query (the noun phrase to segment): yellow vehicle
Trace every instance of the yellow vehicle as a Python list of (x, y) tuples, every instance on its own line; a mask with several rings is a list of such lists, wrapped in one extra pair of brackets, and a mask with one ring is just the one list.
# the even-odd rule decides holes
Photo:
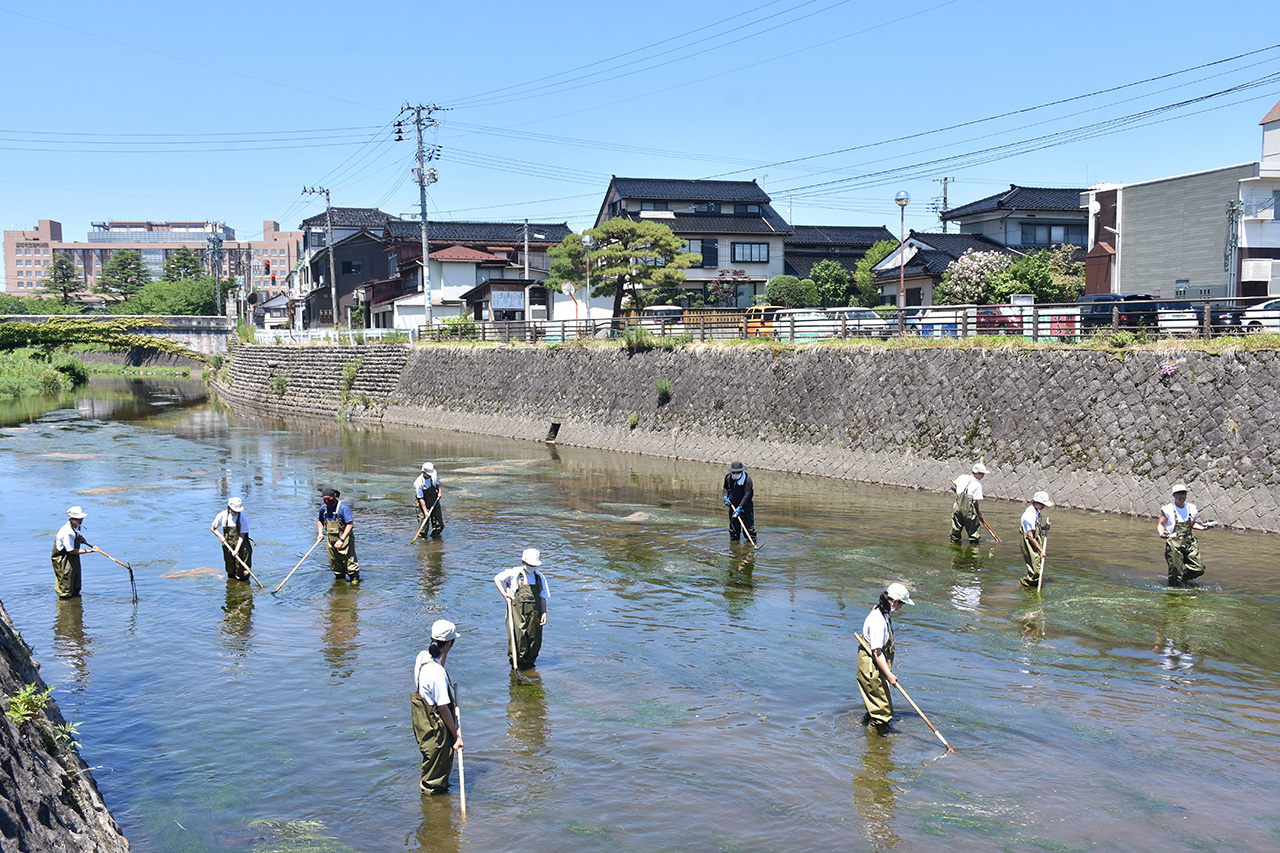
[(785, 310), (784, 306), (766, 305), (756, 305), (748, 308), (745, 313), (746, 337), (764, 337), (771, 338), (775, 336), (772, 324), (778, 311)]

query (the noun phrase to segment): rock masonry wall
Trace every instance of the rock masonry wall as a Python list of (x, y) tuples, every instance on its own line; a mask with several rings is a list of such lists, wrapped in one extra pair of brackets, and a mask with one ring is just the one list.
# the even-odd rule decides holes
[[(1193, 500), (1225, 524), (1269, 531), (1280, 529), (1280, 356), (1274, 352), (1096, 351), (1035, 349), (883, 348), (820, 346), (787, 349), (718, 345), (634, 353), (612, 348), (485, 346), (432, 346), (387, 356), (386, 371), (403, 368), (399, 384), (371, 420), (542, 441), (557, 423), (557, 443), (708, 461), (743, 460), (748, 466), (917, 488), (940, 488), (980, 458), (992, 471), (983, 482), (989, 497), (1023, 501), (1044, 488), (1059, 505), (1154, 516), (1175, 479), (1191, 484)], [(330, 347), (330, 362), (366, 352), (361, 374), (370, 367), (370, 347)], [(316, 409), (288, 409), (309, 396), (284, 394), (276, 412), (318, 415)], [(306, 354), (310, 362), (322, 360), (315, 347), (254, 356), (284, 364), (285, 353)], [(671, 382), (670, 400), (662, 404), (654, 384), (659, 378)]]
[[(29, 721), (17, 725), (6, 716), (0, 716), (0, 849), (7, 851), (41, 851), (47, 853), (113, 853), (130, 850), (130, 845), (107, 809), (87, 765), (76, 752), (61, 748), (53, 736), (53, 727), (66, 723), (53, 699)], [(7, 612), (0, 603), (0, 688), (6, 711), (11, 707), (12, 697), (27, 684), (35, 684), (42, 692), (46, 687), (29, 650), (13, 626)]]

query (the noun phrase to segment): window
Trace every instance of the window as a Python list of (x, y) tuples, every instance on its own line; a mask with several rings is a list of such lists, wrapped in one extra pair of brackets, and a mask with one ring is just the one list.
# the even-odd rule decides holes
[(343, 261), (341, 265), (341, 275), (358, 275), (362, 274), (362, 261)]
[(668, 208), (667, 202), (663, 201), (650, 201), (641, 201), (641, 210), (667, 210)]
[(696, 213), (705, 214), (719, 214), (721, 211), (719, 202), (703, 202), (695, 204), (694, 209)]
[(609, 203), (609, 214), (611, 218), (619, 215), (622, 210), (622, 202), (620, 199), (616, 199)]
[(1046, 246), (1061, 244), (1084, 246), (1087, 242), (1087, 225), (1080, 224), (1024, 223), (1021, 227), (1021, 245), (1026, 246)]
[(757, 203), (740, 203), (735, 205), (735, 214), (740, 215), (758, 215), (761, 211), (761, 206)]
[(702, 262), (696, 266), (703, 268), (718, 268), (717, 238), (694, 238), (688, 240), (688, 247), (684, 250), (689, 253), (702, 255)]
[(769, 262), (769, 243), (731, 243), (732, 251), (732, 259), (733, 263), (756, 262)]

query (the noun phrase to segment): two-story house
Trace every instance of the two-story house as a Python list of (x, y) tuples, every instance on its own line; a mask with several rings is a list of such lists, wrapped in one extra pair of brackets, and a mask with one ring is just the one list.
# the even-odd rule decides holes
[(1081, 206), (1080, 197), (1083, 189), (1024, 187), (1011, 184), (1008, 190), (948, 210), (941, 215), (942, 222), (956, 222), (962, 234), (981, 235), (1002, 245), (1024, 252), (1034, 252), (1054, 245), (1067, 244), (1084, 248), (1088, 246), (1088, 211)]
[(851, 274), (855, 271), (857, 263), (875, 243), (883, 241), (897, 242), (897, 237), (884, 226), (828, 226), (794, 225), (792, 234), (785, 239), (785, 273), (801, 279), (809, 277), (814, 265), (823, 260), (833, 260), (840, 264)]
[(333, 253), (333, 269), (336, 281), (339, 323), (350, 324), (354, 313), (361, 304), (356, 291), (378, 276), (386, 266), (381, 233), (388, 222), (400, 219), (375, 208), (330, 208), (333, 245), (329, 247), (325, 212), (302, 221), (303, 251), (299, 271), (299, 288), (305, 304), (304, 322), (309, 326), (332, 326), (334, 322), (329, 277), (329, 253)]
[(668, 226), (674, 234), (688, 242), (687, 252), (701, 254), (702, 264), (686, 270), (686, 289), (703, 293), (724, 269), (742, 270), (746, 278), (737, 307), (750, 306), (755, 295), (762, 294), (769, 278), (784, 273), (784, 245), (793, 230), (770, 204), (770, 197), (753, 181), (733, 181), (629, 178), (613, 176), (595, 221), (597, 227), (616, 217), (656, 221)]

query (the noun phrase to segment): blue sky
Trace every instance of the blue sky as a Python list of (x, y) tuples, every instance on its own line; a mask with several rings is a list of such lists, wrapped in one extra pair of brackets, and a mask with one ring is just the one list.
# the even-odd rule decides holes
[(977, 0), (904, 0), (900, 5), (831, 0), (585, 3), (286, 3), (169, 4), (58, 2), (19, 5), (0, 0), (3, 79), (0, 142), (0, 222), (5, 229), (34, 226), (39, 218), (60, 220), (67, 239), (83, 240), (91, 222), (106, 219), (215, 219), (252, 240), (266, 218), (292, 229), (323, 205), (302, 186), (327, 185), (338, 206), (377, 206), (396, 215), (417, 211), (412, 142), (393, 142), (392, 124), (404, 102), (438, 104), (439, 181), (430, 191), (431, 218), (555, 221), (580, 229), (593, 220), (610, 176), (757, 179), (792, 223), (899, 226), (895, 192), (908, 190), (907, 227), (933, 230), (944, 175), (953, 207), (1013, 184), (1051, 186), (1137, 181), (1256, 160), (1262, 143), (1258, 122), (1280, 96), (1280, 37), (1235, 16), (1212, 14), (1202, 4), (1082, 2), (1062, 6)]

